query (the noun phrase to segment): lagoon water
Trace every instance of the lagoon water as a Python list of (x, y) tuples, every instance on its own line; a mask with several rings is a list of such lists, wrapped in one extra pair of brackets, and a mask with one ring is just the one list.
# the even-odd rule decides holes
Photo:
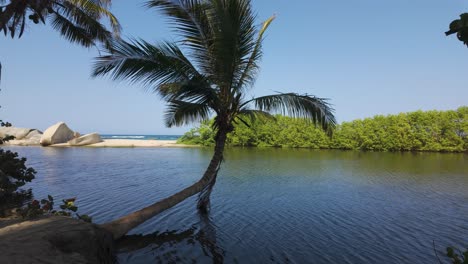
[[(437, 263), (432, 242), (442, 260), (445, 247), (451, 245), (468, 247), (468, 154), (418, 153), (383, 153), (288, 149), (228, 149), (212, 198), (212, 210), (209, 218), (200, 217), (195, 210), (195, 197), (189, 199), (133, 230), (132, 234), (144, 234), (120, 242), (119, 263), (364, 263)], [(37, 177), (30, 185), (38, 199), (51, 193), (56, 199), (76, 197), (80, 213), (90, 214), (95, 222), (100, 223), (122, 216), (176, 192), (196, 181), (202, 174), (211, 156), (211, 150), (201, 148), (62, 148), (16, 147), (11, 149), (28, 158), (28, 164), (38, 171)]]

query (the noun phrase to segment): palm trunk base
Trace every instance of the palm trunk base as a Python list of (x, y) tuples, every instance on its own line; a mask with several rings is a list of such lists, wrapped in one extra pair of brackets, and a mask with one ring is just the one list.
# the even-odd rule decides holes
[(211, 182), (200, 192), (197, 204), (197, 208), (200, 214), (205, 215), (209, 214), (210, 206), (210, 199), (213, 188), (216, 182), (217, 177), (219, 168), (213, 177)]
[(172, 207), (186, 199), (200, 192), (197, 208), (201, 214), (208, 214), (210, 206), (210, 196), (216, 181), (217, 177), (223, 158), (223, 153), (227, 132), (223, 130), (218, 132), (217, 141), (215, 147), (215, 151), (209, 165), (202, 178), (198, 182), (169, 197), (137, 211), (113, 221), (100, 225), (105, 229), (109, 231), (113, 234), (114, 239), (119, 239), (132, 229), (158, 214)]

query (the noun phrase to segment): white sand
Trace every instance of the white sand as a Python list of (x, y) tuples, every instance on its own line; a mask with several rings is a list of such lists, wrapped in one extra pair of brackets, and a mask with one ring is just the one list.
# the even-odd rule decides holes
[[(131, 147), (193, 147), (193, 146), (181, 144), (177, 144), (175, 140), (144, 140), (122, 139), (106, 139), (102, 142), (88, 145), (82, 147), (122, 147), (126, 148)], [(59, 144), (51, 145), (51, 147), (72, 147), (68, 143)]]

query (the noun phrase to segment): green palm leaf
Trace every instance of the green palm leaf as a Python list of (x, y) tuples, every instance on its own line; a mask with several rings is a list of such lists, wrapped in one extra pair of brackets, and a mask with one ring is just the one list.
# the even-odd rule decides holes
[(171, 43), (164, 43), (156, 46), (141, 40), (135, 40), (131, 42), (127, 42), (122, 40), (118, 40), (111, 43), (109, 51), (109, 55), (102, 56), (97, 58), (94, 67), (92, 75), (95, 77), (110, 74), (111, 78), (115, 80), (128, 80), (131, 82), (138, 82), (156, 91), (162, 84), (188, 82), (193, 78), (201, 76), (177, 46)]
[(190, 53), (196, 65), (206, 73), (210, 72), (211, 70), (209, 65), (212, 58), (209, 52), (209, 48), (211, 44), (212, 34), (212, 30), (208, 16), (209, 10), (208, 11), (209, 5), (205, 4), (204, 1), (196, 0), (152, 0), (146, 2), (146, 6), (162, 12), (171, 21), (170, 25), (181, 38), (184, 45), (190, 49)]
[[(72, 42), (78, 43), (87, 47), (95, 45), (99, 42), (108, 45), (113, 37), (119, 37), (121, 28), (120, 24), (114, 15), (108, 10), (111, 0), (11, 0), (0, 2), (3, 4), (8, 3), (1, 7), (0, 18), (0, 30), (14, 38), (16, 36), (21, 37), (24, 31), (26, 24), (32, 22), (36, 24), (40, 22), (46, 24), (49, 18), (54, 28), (60, 32), (66, 39)], [(101, 18), (106, 18), (113, 32), (107, 30), (105, 26), (100, 23)]]
[(52, 22), (52, 26), (55, 30), (59, 31), (61, 35), (71, 42), (77, 43), (85, 47), (89, 47), (95, 44), (92, 37), (84, 28), (78, 27), (73, 23), (65, 17), (58, 13), (54, 13), (51, 17)]
[(169, 101), (168, 110), (166, 111), (165, 118), (166, 124), (168, 127), (185, 125), (194, 122), (198, 122), (208, 120), (210, 115), (210, 108), (207, 104), (201, 103), (194, 103), (177, 100)]
[(244, 103), (242, 106), (245, 106), (249, 104), (254, 104), (255, 107), (260, 110), (272, 113), (278, 113), (291, 116), (297, 118), (304, 118), (312, 120), (316, 124), (320, 124), (322, 128), (330, 132), (332, 128), (337, 124), (333, 114), (333, 109), (327, 101), (327, 99), (319, 98), (307, 95), (301, 95), (294, 93), (280, 93), (280, 94), (264, 96), (252, 99)]

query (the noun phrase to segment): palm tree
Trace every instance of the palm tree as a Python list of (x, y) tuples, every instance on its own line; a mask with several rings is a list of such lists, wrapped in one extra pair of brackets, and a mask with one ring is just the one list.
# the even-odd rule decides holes
[(199, 197), (197, 207), (202, 212), (209, 211), (209, 198), (221, 166), (227, 136), (233, 129), (234, 124), (239, 122), (248, 123), (248, 120), (260, 117), (271, 117), (272, 112), (288, 114), (294, 117), (307, 118), (329, 131), (335, 124), (333, 111), (325, 99), (293, 93), (280, 93), (247, 100), (247, 93), (254, 84), (262, 55), (261, 50), (265, 32), (275, 17), (270, 18), (260, 25), (255, 25), (256, 16), (252, 10), (250, 0), (150, 0), (145, 4), (150, 8), (155, 8), (168, 17), (181, 40), (175, 43), (167, 42), (156, 45), (140, 40), (127, 41), (117, 40), (112, 43), (107, 55), (96, 58), (93, 76), (109, 76), (115, 80), (129, 80), (130, 82), (143, 84), (166, 100), (168, 104), (165, 120), (168, 127), (177, 126), (208, 119), (214, 112), (215, 116), (213, 125), (216, 132), (214, 153), (208, 167), (200, 180), (194, 184), (175, 194), (138, 211), (101, 226), (113, 233), (116, 240), (135, 227), (159, 213), (198, 193)]
[[(16, 36), (19, 38), (23, 35), (26, 25), (32, 21), (35, 25), (41, 22), (45, 24), (48, 19), (51, 21), (52, 27), (68, 40), (86, 47), (96, 46), (97, 42), (102, 43), (108, 48), (112, 39), (119, 36), (121, 28), (120, 24), (117, 19), (108, 9), (112, 0), (8, 0), (0, 0), (0, 34), (3, 30), (5, 36), (10, 35), (12, 39)], [(112, 29), (112, 32), (98, 21), (103, 17), (107, 18)], [(0, 64), (0, 81), (1, 79), (1, 62)]]
[[(108, 10), (112, 0), (8, 0), (0, 0), (0, 32), (3, 31), (5, 35), (10, 35), (13, 39), (16, 35), (19, 38), (23, 35), (26, 25), (32, 23), (37, 24), (41, 22), (45, 24), (49, 19), (52, 27), (68, 40), (86, 47), (95, 46), (97, 41), (108, 45), (113, 36), (119, 34), (120, 30), (120, 25), (116, 17)], [(111, 33), (103, 24), (99, 22), (102, 17), (107, 18), (112, 29)]]
[[(121, 28), (120, 24), (117, 19), (108, 9), (112, 0), (8, 0), (0, 0), (0, 34), (3, 30), (5, 36), (17, 37), (20, 38), (23, 34), (27, 24), (31, 22), (37, 25), (40, 21), (45, 24), (49, 18), (54, 29), (71, 42), (80, 44), (85, 47), (96, 46), (98, 41), (108, 47), (112, 39), (119, 36)], [(103, 17), (107, 18), (112, 29), (112, 32), (98, 21)], [(1, 82), (2, 66), (0, 61), (0, 80)]]

